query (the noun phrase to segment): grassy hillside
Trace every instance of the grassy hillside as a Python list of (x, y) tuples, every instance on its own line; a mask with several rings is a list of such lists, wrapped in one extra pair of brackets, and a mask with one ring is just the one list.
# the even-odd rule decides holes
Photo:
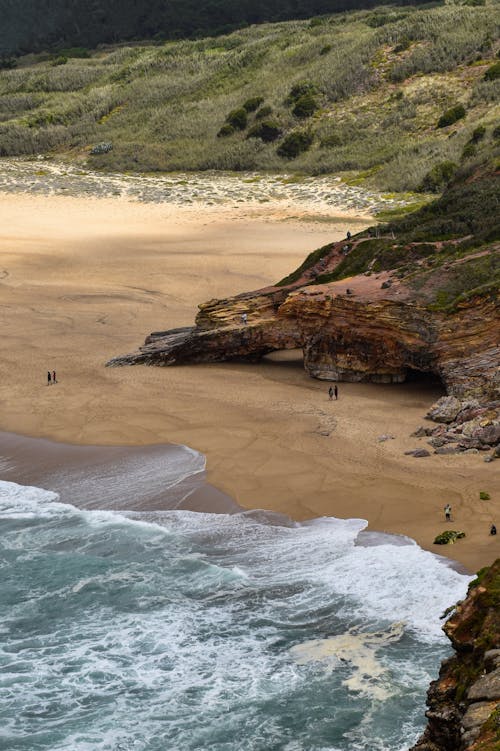
[[(500, 285), (500, 181), (497, 174), (462, 170), (441, 197), (407, 216), (385, 225), (370, 228), (354, 237), (348, 254), (331, 273), (322, 273), (310, 280), (309, 284), (322, 284), (352, 277), (361, 274), (369, 275), (392, 269), (431, 309), (452, 312), (467, 299), (486, 296), (497, 303)], [(333, 247), (329, 245), (312, 253), (299, 268), (277, 284), (283, 286), (298, 280), (307, 268), (314, 266)]]
[(459, 170), (471, 169), (481, 162), (493, 167), (500, 161), (500, 2), (487, 0), (487, 6), (451, 5), (422, 8), (381, 8), (301, 21), (255, 26), (216, 38), (108, 48), (90, 52), (69, 49), (64, 56), (38, 55), (21, 58), (17, 68), (0, 70), (0, 155), (52, 153), (106, 170), (266, 170), (314, 174), (344, 171), (347, 179), (360, 180), (389, 191), (420, 190), (440, 192)]
[[(135, 0), (3, 0), (1, 6), (0, 53), (31, 52), (60, 47), (89, 46), (133, 39), (169, 39), (206, 36), (222, 33), (251, 24), (299, 18), (308, 18), (315, 15), (374, 6), (373, 0), (211, 0), (207, 3), (196, 0), (150, 0), (140, 3)], [(407, 0), (411, 5), (422, 4), (423, 0)]]

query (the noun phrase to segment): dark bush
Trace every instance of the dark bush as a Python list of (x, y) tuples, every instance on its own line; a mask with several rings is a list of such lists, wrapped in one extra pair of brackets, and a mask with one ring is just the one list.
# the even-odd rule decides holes
[(452, 124), (465, 117), (466, 113), (465, 107), (461, 104), (457, 104), (444, 112), (438, 121), (437, 128), (441, 128), (446, 127)]
[(308, 94), (313, 95), (317, 93), (317, 87), (311, 82), (305, 81), (296, 84), (292, 87), (289, 94), (287, 98), (287, 103), (290, 105), (296, 103), (298, 99), (304, 95)]
[(474, 129), (470, 141), (472, 143), (477, 143), (483, 139), (486, 133), (486, 127), (482, 125)]
[(300, 154), (308, 150), (312, 144), (313, 140), (313, 136), (311, 132), (307, 131), (294, 131), (285, 137), (282, 143), (277, 150), (277, 154), (281, 157), (288, 158), (295, 158)]
[(263, 119), (270, 116), (271, 115), (273, 111), (271, 106), (267, 105), (263, 107), (262, 107), (256, 112), (255, 117), (257, 119)]
[(492, 137), (495, 139), (500, 139), (500, 125), (494, 128), (492, 132)]
[(277, 121), (267, 120), (257, 122), (248, 132), (247, 138), (258, 138), (267, 143), (275, 141), (280, 137), (282, 132), (280, 127)]
[(68, 58), (64, 56), (59, 56), (52, 60), (52, 66), (57, 66), (64, 65), (68, 62)]
[(490, 81), (500, 79), (500, 60), (488, 68), (484, 76), (484, 80)]
[(226, 123), (220, 129), (217, 134), (217, 137), (227, 137), (232, 135), (235, 133), (235, 129), (232, 124)]
[(476, 147), (474, 143), (470, 141), (465, 146), (462, 152), (462, 159), (468, 159), (473, 157), (476, 155), (477, 151)]
[(458, 166), (452, 161), (445, 161), (434, 166), (425, 176), (419, 189), (424, 192), (440, 192), (451, 180)]
[(302, 95), (298, 98), (292, 111), (295, 116), (304, 119), (312, 116), (319, 106), (314, 97), (311, 93), (307, 93)]
[(319, 54), (321, 55), (325, 55), (329, 53), (332, 49), (332, 45), (328, 44), (326, 45), (324, 45), (320, 50)]
[(256, 96), (246, 100), (243, 104), (243, 108), (247, 113), (254, 112), (259, 108), (264, 101), (264, 98), (260, 96)]
[(404, 36), (400, 41), (394, 48), (393, 53), (398, 54), (406, 50), (410, 47), (411, 41), (408, 37)]
[(243, 130), (246, 128), (248, 120), (247, 116), (247, 112), (244, 108), (240, 108), (234, 110), (229, 113), (225, 121), (232, 126), (236, 130)]
[(4, 58), (0, 58), (0, 70), (8, 70), (13, 69), (17, 67), (17, 62), (14, 58), (10, 58), (2, 57)]

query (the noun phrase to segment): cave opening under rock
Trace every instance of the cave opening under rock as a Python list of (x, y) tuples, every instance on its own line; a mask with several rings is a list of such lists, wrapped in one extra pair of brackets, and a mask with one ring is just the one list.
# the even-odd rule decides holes
[(288, 368), (297, 368), (304, 369), (304, 361), (303, 350), (300, 348), (294, 349), (276, 350), (266, 355), (262, 358), (262, 362), (272, 363), (281, 367)]
[(412, 369), (408, 369), (406, 375), (406, 383), (417, 383), (431, 386), (435, 388), (442, 388), (443, 394), (447, 392), (444, 385), (439, 375), (430, 371), (423, 371)]

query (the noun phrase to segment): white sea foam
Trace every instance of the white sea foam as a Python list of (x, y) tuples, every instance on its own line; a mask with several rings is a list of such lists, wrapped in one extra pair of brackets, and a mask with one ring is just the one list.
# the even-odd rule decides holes
[[(0, 656), (0, 715), (5, 739), (26, 739), (21, 751), (165, 751), (259, 751), (263, 748), (292, 751), (391, 751), (402, 746), (401, 717), (410, 723), (406, 738), (418, 735), (426, 683), (443, 649), (438, 614), (465, 593), (467, 579), (415, 545), (355, 546), (366, 521), (323, 519), (301, 525), (261, 512), (221, 515), (176, 511), (125, 516), (114, 512), (81, 510), (62, 502), (50, 491), (0, 482), (0, 515), (4, 531), (0, 542), (9, 567), (3, 579), (6, 594), (18, 592), (2, 610)], [(390, 723), (388, 741), (379, 734), (379, 724)], [(29, 745), (42, 728), (48, 742)], [(317, 669), (327, 663), (333, 670)]]

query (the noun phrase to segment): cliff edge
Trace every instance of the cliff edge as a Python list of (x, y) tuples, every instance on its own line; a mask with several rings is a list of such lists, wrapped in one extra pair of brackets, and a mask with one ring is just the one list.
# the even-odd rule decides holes
[(422, 737), (410, 751), (498, 751), (500, 747), (500, 558), (492, 566), (479, 572), (477, 578), (472, 582), (466, 599), (458, 605), (443, 628), (455, 649), (455, 655), (443, 663), (437, 680), (432, 683), (428, 692), (427, 727)]
[(498, 293), (500, 282), (500, 230), (499, 223), (500, 183), (496, 173), (448, 190), (441, 199), (398, 223), (375, 228), (313, 251), (299, 268), (273, 286), (201, 304), (195, 326), (151, 333), (137, 352), (112, 359), (108, 366), (143, 364), (165, 366), (187, 363), (207, 363), (231, 360), (255, 361), (276, 350), (302, 348), (305, 370), (314, 378), (335, 381), (401, 382), (414, 372), (435, 374), (443, 383), (449, 399), (428, 417), (449, 427), (426, 433), (434, 439), (437, 453), (449, 453), (456, 450), (495, 450), (491, 457), (497, 458), (500, 439), (500, 312)]

